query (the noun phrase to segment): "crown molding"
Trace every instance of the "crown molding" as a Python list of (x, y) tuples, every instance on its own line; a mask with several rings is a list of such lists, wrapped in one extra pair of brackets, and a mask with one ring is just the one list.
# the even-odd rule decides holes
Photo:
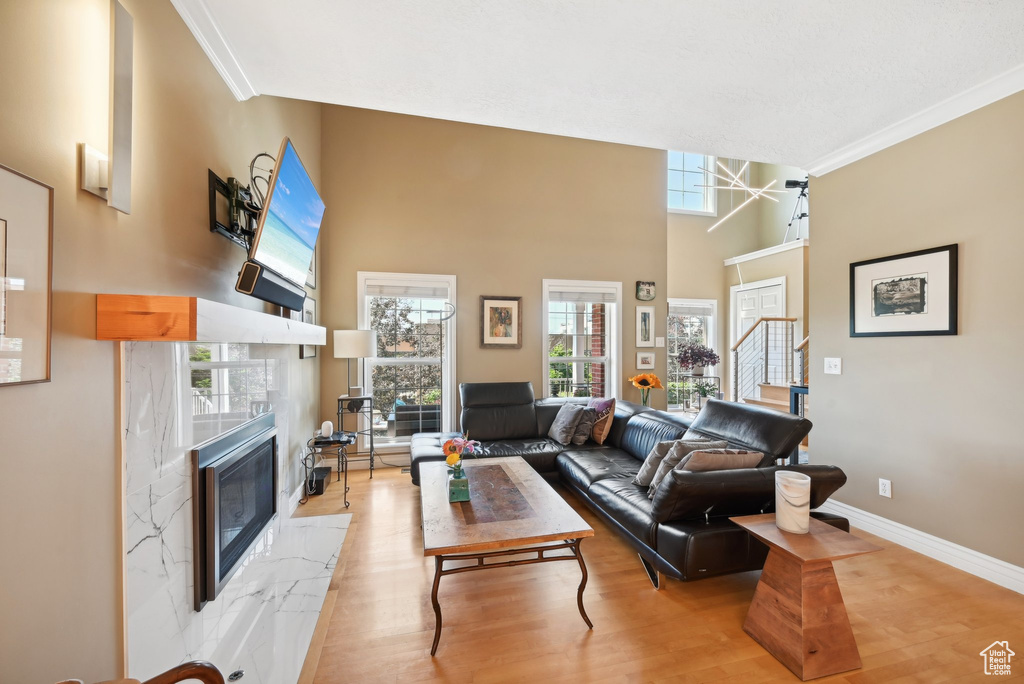
[(852, 525), (929, 557), (1019, 593), (1024, 593), (1024, 569), (996, 558), (846, 504), (830, 499), (816, 510), (836, 514), (847, 518)]
[(1024, 63), (906, 118), (879, 131), (802, 166), (812, 176), (821, 176), (849, 164), (1011, 95), (1024, 89)]
[(206, 0), (171, 0), (172, 4), (178, 12), (234, 96), (240, 102), (260, 94), (255, 88), (249, 79), (209, 9)]

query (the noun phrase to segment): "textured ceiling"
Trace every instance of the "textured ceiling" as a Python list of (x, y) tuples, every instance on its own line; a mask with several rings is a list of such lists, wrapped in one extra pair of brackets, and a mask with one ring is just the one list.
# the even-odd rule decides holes
[(810, 167), (813, 162), (1024, 63), (1024, 0), (851, 0), (713, 2), (684, 0), (173, 0), (176, 6), (201, 10), (255, 91), (259, 93), (575, 137)]

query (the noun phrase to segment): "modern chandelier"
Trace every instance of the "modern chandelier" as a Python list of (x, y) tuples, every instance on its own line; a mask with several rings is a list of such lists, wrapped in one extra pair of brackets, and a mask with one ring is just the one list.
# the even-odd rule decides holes
[(741, 177), (749, 165), (747, 160), (737, 174), (733, 174), (721, 161), (717, 161), (717, 166), (730, 177), (725, 177), (713, 171), (699, 167), (701, 171), (729, 184), (725, 186), (713, 185), (703, 185), (697, 186), (717, 190), (742, 191), (750, 195), (746, 200), (710, 227), (707, 232), (711, 232), (752, 201), (762, 197), (775, 202), (779, 201), (768, 193), (779, 193), (786, 194), (786, 190), (771, 190), (777, 179), (773, 180), (763, 188), (752, 188), (745, 184)]

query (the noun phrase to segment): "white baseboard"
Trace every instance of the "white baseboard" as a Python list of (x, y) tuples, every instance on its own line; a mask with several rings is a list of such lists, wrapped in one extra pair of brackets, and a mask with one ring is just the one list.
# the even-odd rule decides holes
[(1024, 568), (1017, 566), (979, 552), (840, 502), (829, 500), (816, 510), (843, 516), (854, 526), (944, 563), (1024, 595)]
[(305, 482), (303, 481), (295, 491), (291, 495), (289, 498), (289, 517), (291, 517), (295, 512), (302, 497)]

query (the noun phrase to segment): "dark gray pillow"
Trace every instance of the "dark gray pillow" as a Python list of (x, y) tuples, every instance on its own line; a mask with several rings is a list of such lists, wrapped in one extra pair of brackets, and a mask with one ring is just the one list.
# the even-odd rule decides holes
[(562, 405), (548, 433), (548, 437), (558, 442), (563, 445), (570, 445), (575, 434), (576, 428), (586, 408), (579, 404), (567, 403)]
[(593, 428), (598, 418), (598, 413), (596, 409), (588, 407), (582, 413), (571, 441), (575, 445), (582, 445), (589, 439)]

